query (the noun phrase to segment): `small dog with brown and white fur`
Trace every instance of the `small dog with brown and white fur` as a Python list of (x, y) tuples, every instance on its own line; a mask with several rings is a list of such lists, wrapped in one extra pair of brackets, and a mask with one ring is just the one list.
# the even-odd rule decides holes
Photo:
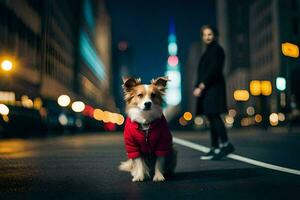
[(140, 79), (132, 78), (123, 78), (123, 86), (126, 104), (126, 109), (127, 117), (124, 130), (124, 139), (128, 160), (120, 164), (119, 169), (123, 171), (127, 171), (131, 173), (133, 182), (142, 181), (148, 178), (152, 178), (153, 181), (164, 181), (167, 176), (173, 174), (176, 166), (177, 158), (177, 152), (173, 149), (172, 136), (168, 127), (167, 122), (162, 112), (163, 96), (165, 93), (168, 77), (158, 77), (160, 78), (153, 79), (150, 85), (142, 84)]

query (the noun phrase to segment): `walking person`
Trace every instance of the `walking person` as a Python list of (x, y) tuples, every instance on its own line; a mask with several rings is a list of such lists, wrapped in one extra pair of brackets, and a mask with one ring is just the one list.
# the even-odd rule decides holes
[(201, 36), (206, 48), (205, 51), (201, 57), (198, 67), (197, 80), (193, 94), (197, 99), (197, 106), (196, 115), (205, 115), (210, 123), (211, 147), (210, 151), (200, 158), (203, 160), (218, 160), (233, 152), (235, 147), (229, 142), (226, 129), (223, 121), (219, 115), (227, 112), (226, 97), (225, 81), (223, 73), (225, 54), (223, 48), (218, 44), (217, 40), (218, 34), (217, 30), (209, 25), (206, 25), (201, 28)]

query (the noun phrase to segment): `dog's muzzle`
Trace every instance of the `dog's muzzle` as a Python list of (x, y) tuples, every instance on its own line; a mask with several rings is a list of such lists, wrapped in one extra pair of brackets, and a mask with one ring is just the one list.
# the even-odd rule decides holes
[(145, 102), (144, 105), (144, 110), (151, 110), (152, 103), (150, 102)]

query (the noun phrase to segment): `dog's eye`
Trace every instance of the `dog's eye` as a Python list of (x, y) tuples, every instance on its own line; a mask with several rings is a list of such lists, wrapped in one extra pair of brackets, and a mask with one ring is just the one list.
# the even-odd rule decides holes
[(155, 98), (156, 96), (156, 94), (155, 93), (151, 93), (151, 98)]
[(141, 98), (143, 97), (143, 94), (138, 94), (138, 97)]

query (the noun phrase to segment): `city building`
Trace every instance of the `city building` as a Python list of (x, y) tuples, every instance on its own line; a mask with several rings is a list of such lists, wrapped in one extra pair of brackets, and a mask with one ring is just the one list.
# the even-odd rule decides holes
[(0, 2), (0, 61), (1, 65), (0, 74), (0, 103), (6, 103), (12, 106), (17, 106), (24, 107), (31, 109), (39, 110), (42, 116), (49, 115), (53, 115), (56, 121), (61, 111), (67, 112), (71, 112), (71, 105), (66, 109), (61, 108), (57, 103), (57, 99), (60, 95), (64, 94), (69, 96), (72, 102), (80, 100), (91, 107), (88, 108), (99, 108), (113, 112), (117, 111), (112, 93), (111, 44), (110, 18), (106, 10), (105, 0), (96, 1), (90, 0), (67, 1), (51, 0), (23, 0), (17, 1), (5, 0)]
[[(76, 1), (76, 3), (72, 3), (68, 1), (47, 0), (43, 1), (32, 0), (28, 1), (23, 0), (21, 1), (2, 1), (0, 4), (1, 13), (0, 51), (2, 60), (9, 58), (13, 59), (14, 66), (9, 75), (2, 72), (3, 76), (10, 76), (9, 80), (1, 79), (3, 83), (3, 89), (14, 91), (17, 97), (24, 95), (35, 97), (39, 96), (48, 99), (56, 100), (59, 95), (64, 94), (68, 94), (74, 99), (81, 99), (96, 105), (100, 104), (113, 109), (110, 84), (112, 78), (111, 63), (111, 44), (110, 19), (105, 8), (105, 1), (99, 1), (95, 2), (90, 0)], [(79, 60), (77, 57), (78, 53), (80, 56)]]
[[(219, 0), (217, 3), (217, 22), (220, 33), (220, 43), (224, 47), (226, 54), (226, 66), (225, 72), (227, 80), (228, 104), (230, 108), (238, 109), (238, 113), (242, 115), (247, 115), (247, 108), (254, 108), (256, 114), (262, 114), (263, 121), (268, 122), (270, 113), (289, 112), (290, 108), (299, 105), (300, 93), (297, 84), (299, 81), (299, 59), (284, 56), (282, 52), (282, 44), (287, 42), (295, 44), (299, 46), (300, 26), (299, 22), (300, 18), (299, 12), (300, 0), (294, 0), (283, 1), (275, 0), (255, 0), (247, 1), (225, 0)], [(233, 97), (234, 90), (249, 90), (250, 99), (243, 103), (236, 101)], [(249, 86), (251, 82), (259, 85), (259, 92), (252, 93), (253, 88)], [(282, 84), (278, 87), (278, 80)], [(264, 88), (269, 90), (264, 93)]]
[(250, 64), (249, 45), (249, 7), (250, 1), (228, 0), (218, 0), (217, 3), (217, 28), (219, 32), (219, 42), (223, 47), (225, 51), (226, 56), (224, 74), (226, 78), (227, 94), (227, 100), (229, 108), (236, 108), (236, 102), (233, 97), (234, 91), (238, 89), (248, 89), (249, 73)]
[[(297, 83), (299, 82), (299, 66), (300, 62), (299, 59), (288, 58), (282, 55), (281, 44), (285, 42), (290, 42), (299, 45), (300, 43), (300, 16), (299, 12), (300, 6), (300, 1), (296, 0), (278, 1), (279, 0), (260, 1), (256, 0), (251, 4), (250, 11), (250, 18), (257, 18), (254, 20), (250, 21), (250, 48), (251, 70), (251, 79), (264, 80), (271, 81), (273, 93), (269, 98), (270, 112), (288, 111), (292, 98), (295, 98), (299, 105), (300, 97), (300, 91), (297, 87)], [(276, 87), (276, 79), (279, 77), (284, 77), (288, 82), (286, 91), (279, 91)]]
[(82, 15), (79, 30), (79, 41), (78, 62), (75, 68), (75, 76), (76, 82), (74, 90), (88, 103), (92, 105), (111, 110), (111, 111), (116, 110), (116, 108), (112, 94), (112, 81), (111, 58), (111, 41), (110, 18), (106, 10), (104, 1), (83, 0), (81, 8), (82, 10)]
[(124, 77), (128, 77), (132, 74), (131, 69), (132, 71), (133, 54), (133, 50), (130, 44), (127, 40), (123, 38), (113, 45), (113, 57), (112, 55), (113, 61), (113, 66), (112, 68), (114, 72), (113, 75), (113, 86), (114, 90), (113, 93), (114, 95), (117, 108), (122, 112), (126, 111), (125, 110), (125, 106), (124, 95), (122, 85), (123, 84), (122, 79)]
[(5, 60), (12, 63), (12, 69), (9, 71), (0, 70), (0, 91), (5, 92), (13, 92), (13, 102), (17, 99), (21, 99), (21, 96), (26, 95), (32, 98), (39, 96), (39, 91), (41, 80), (41, 51), (42, 29), (42, 17), (39, 9), (41, 5), (37, 3), (24, 1), (0, 1), (0, 61), (2, 64)]

